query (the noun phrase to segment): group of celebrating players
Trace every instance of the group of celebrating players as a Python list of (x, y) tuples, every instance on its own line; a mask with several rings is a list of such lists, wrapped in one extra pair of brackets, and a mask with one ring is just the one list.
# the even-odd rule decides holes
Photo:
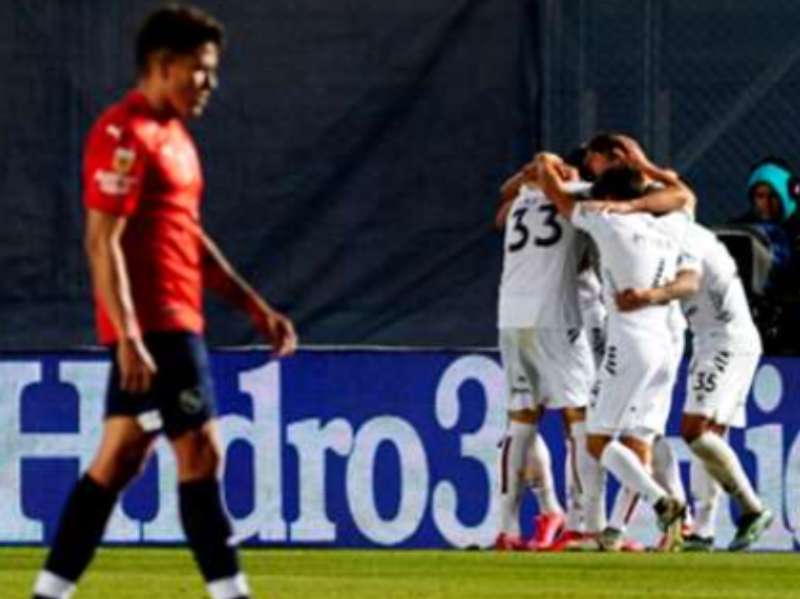
[[(763, 348), (733, 258), (711, 232), (694, 221), (695, 194), (675, 172), (653, 164), (635, 140), (623, 135), (602, 132), (566, 158), (542, 152), (502, 185), (497, 225), (505, 228), (503, 273), (500, 285), (498, 315), (499, 343), (508, 385), (508, 430), (500, 446), (500, 524), (495, 546), (499, 550), (643, 550), (641, 543), (625, 538), (625, 529), (641, 500), (653, 507), (662, 535), (659, 550), (713, 551), (716, 514), (723, 489), (740, 508), (737, 529), (729, 550), (742, 550), (752, 545), (772, 523), (773, 515), (758, 496), (726, 438), (727, 428), (745, 425), (745, 401)], [(692, 510), (688, 506), (676, 458), (664, 434), (683, 351), (686, 326), (692, 332), (692, 351), (680, 432), (692, 452), (691, 477)], [(565, 511), (555, 493), (549, 450), (537, 430), (544, 409), (562, 410), (567, 447)], [(532, 538), (524, 540), (520, 533), (520, 505), (527, 487), (531, 487), (539, 505)], [(610, 514), (606, 516), (606, 471), (621, 483)]]

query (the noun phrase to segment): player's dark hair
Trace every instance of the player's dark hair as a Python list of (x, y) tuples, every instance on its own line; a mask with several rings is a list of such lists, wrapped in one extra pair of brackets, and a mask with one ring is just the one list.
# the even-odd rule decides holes
[(578, 168), (582, 165), (585, 159), (587, 153), (587, 149), (585, 145), (582, 145), (572, 149), (565, 154), (563, 158), (564, 162), (569, 165)]
[(619, 134), (612, 132), (602, 132), (595, 135), (586, 145), (587, 152), (588, 151), (602, 154), (610, 158), (614, 156), (614, 151), (618, 149), (620, 150), (624, 150), (624, 146), (618, 139)]
[(204, 43), (211, 42), (222, 48), (224, 41), (224, 28), (217, 20), (200, 9), (191, 6), (169, 5), (157, 10), (149, 15), (140, 27), (136, 40), (136, 65), (140, 73), (146, 70), (151, 53), (164, 50), (177, 54), (189, 54)]
[(566, 153), (564, 157), (564, 161), (565, 163), (578, 169), (580, 178), (584, 181), (593, 181), (595, 178), (594, 174), (586, 167), (585, 161), (588, 150), (586, 144), (582, 144)]
[(626, 200), (642, 197), (646, 190), (646, 184), (642, 173), (637, 169), (625, 165), (610, 168), (602, 173), (592, 187), (591, 194), (592, 198)]

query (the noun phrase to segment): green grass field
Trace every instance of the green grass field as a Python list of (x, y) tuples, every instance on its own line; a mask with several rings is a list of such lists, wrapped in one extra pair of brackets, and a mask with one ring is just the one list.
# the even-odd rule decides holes
[[(294, 599), (337, 598), (346, 599), (457, 598), (606, 598), (673, 597), (726, 599), (747, 597), (770, 598), (800, 597), (800, 556), (789, 554), (550, 554), (438, 551), (259, 550), (245, 550), (242, 555), (256, 598)], [(73, 599), (143, 599), (205, 598), (203, 586), (188, 553), (180, 549), (102, 549)], [(4, 599), (26, 599), (44, 554), (42, 549), (0, 548), (0, 596)]]

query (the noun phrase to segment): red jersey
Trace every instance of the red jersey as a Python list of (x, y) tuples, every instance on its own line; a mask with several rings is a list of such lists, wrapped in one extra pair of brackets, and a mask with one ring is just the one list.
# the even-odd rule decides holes
[[(84, 203), (87, 208), (128, 218), (122, 242), (136, 316), (142, 331), (184, 331), (200, 333), (204, 326), (202, 310), (202, 246), (199, 210), (203, 181), (198, 155), (193, 140), (179, 118), (162, 118), (154, 113), (144, 95), (137, 91), (133, 91), (102, 114), (89, 132), (84, 157)], [(97, 328), (101, 343), (108, 344), (117, 341), (117, 334), (99, 297), (95, 294)]]

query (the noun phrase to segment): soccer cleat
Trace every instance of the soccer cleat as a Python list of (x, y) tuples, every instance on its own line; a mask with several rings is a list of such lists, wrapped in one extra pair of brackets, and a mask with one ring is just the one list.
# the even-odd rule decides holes
[(611, 527), (606, 527), (599, 535), (597, 538), (597, 545), (601, 551), (610, 552), (621, 552), (624, 540), (622, 531)]
[[(672, 551), (676, 550), (676, 547), (668, 548), (670, 540), (669, 534), (664, 533), (655, 549), (655, 550), (660, 552), (667, 551)], [(681, 522), (680, 533), (681, 539), (683, 540), (692, 535), (692, 526), (684, 521)]]
[(496, 539), (494, 546), (496, 551), (522, 551), (526, 549), (526, 543), (519, 535), (512, 535), (505, 533), (499, 533)]
[(705, 537), (695, 534), (690, 534), (684, 538), (682, 549), (682, 551), (689, 552), (712, 552), (714, 549), (714, 537)]
[(597, 550), (596, 534), (586, 533), (574, 530), (564, 530), (553, 542), (548, 549), (548, 551), (556, 552), (567, 551), (578, 551), (590, 549)]
[(668, 552), (679, 550), (682, 543), (682, 535), (683, 517), (685, 516), (686, 506), (682, 501), (670, 496), (665, 496), (658, 500), (654, 507), (657, 517), (659, 527), (664, 533), (665, 541), (659, 550)]
[(729, 551), (740, 551), (746, 549), (759, 539), (766, 530), (772, 524), (774, 517), (770, 510), (764, 509), (762, 512), (746, 514), (740, 517), (735, 536), (729, 546)]
[(549, 514), (539, 514), (534, 519), (534, 525), (533, 536), (527, 544), (527, 549), (535, 551), (544, 551), (549, 550), (558, 534), (563, 530), (565, 522), (565, 516), (561, 513), (551, 513)]

